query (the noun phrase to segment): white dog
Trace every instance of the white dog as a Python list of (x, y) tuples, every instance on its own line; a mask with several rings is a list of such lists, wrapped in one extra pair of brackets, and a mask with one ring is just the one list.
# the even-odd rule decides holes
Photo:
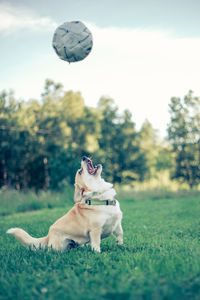
[(71, 210), (53, 224), (50, 228), (47, 236), (40, 238), (31, 237), (27, 232), (19, 228), (11, 228), (6, 232), (13, 235), (25, 246), (35, 248), (39, 248), (52, 247), (53, 249), (62, 251), (76, 244), (83, 245), (90, 242), (92, 249), (100, 253), (100, 244), (101, 238), (105, 238), (111, 234), (115, 235), (116, 241), (120, 246), (123, 242), (123, 231), (121, 226), (122, 214), (118, 201), (114, 198), (116, 194), (112, 184), (106, 182), (101, 178), (102, 166), (100, 165), (93, 167), (92, 162), (89, 158), (83, 157), (81, 164), (81, 168), (77, 171), (75, 179), (75, 187), (74, 198), (75, 204)]

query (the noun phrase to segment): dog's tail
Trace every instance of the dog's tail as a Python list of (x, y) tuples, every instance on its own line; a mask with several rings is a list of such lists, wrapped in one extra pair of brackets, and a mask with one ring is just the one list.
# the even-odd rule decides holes
[(11, 228), (5, 233), (11, 234), (26, 247), (30, 247), (29, 246), (33, 249), (42, 247), (40, 248), (45, 248), (48, 244), (48, 236), (43, 237), (39, 238), (35, 238), (29, 235), (27, 232), (20, 228)]

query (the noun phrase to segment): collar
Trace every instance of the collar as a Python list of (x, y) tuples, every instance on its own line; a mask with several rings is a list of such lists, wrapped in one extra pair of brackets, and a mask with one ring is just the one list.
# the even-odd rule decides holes
[(89, 199), (85, 201), (85, 204), (92, 205), (107, 205), (105, 206), (111, 205), (115, 206), (116, 205), (116, 201), (115, 199), (113, 200), (95, 200)]

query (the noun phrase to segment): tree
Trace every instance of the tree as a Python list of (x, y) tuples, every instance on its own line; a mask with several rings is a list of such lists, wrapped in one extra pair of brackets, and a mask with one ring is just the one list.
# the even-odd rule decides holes
[(172, 145), (176, 160), (176, 165), (174, 175), (173, 177), (181, 180), (188, 183), (191, 189), (192, 187), (200, 183), (200, 98), (193, 96), (193, 92), (189, 91), (187, 95), (182, 99), (175, 97), (171, 98), (170, 106), (170, 116), (171, 114), (170, 122), (168, 126), (168, 138)]
[(48, 79), (45, 83), (44, 90), (40, 100), (32, 99), (28, 101), (17, 101), (12, 93), (2, 92), (0, 95), (0, 187), (4, 186), (8, 186), (20, 189), (57, 189), (61, 187), (64, 180), (73, 185), (76, 171), (80, 166), (80, 160), (83, 155), (93, 156), (96, 163), (101, 162), (104, 166), (105, 174), (107, 180), (118, 183), (128, 183), (137, 180), (143, 180), (147, 171), (146, 158), (141, 148), (141, 141), (140, 136), (136, 130), (131, 114), (128, 110), (120, 113), (113, 99), (102, 97), (99, 102), (97, 108), (87, 107), (80, 93), (71, 91), (63, 91), (62, 85), (53, 81)]
[(160, 172), (168, 170), (170, 172), (172, 168), (173, 163), (173, 159), (171, 154), (169, 145), (160, 140), (158, 136), (157, 130), (153, 128), (151, 123), (147, 120), (145, 120), (141, 128), (139, 133), (141, 144), (141, 148), (146, 160), (147, 170), (145, 174), (145, 180), (149, 180), (152, 178), (157, 178), (160, 176)]
[(14, 97), (13, 92), (8, 92), (3, 91), (0, 95), (0, 186), (15, 186), (17, 189), (19, 186), (20, 176), (22, 175), (23, 169), (23, 164), (20, 159), (23, 151), (24, 139), (28, 132), (22, 130), (19, 119), (19, 116), (22, 109), (22, 103), (16, 101)]
[(101, 132), (98, 141), (100, 149), (98, 153), (99, 159), (106, 165), (105, 172), (108, 179), (113, 182), (120, 183), (127, 183), (132, 182), (136, 180), (143, 180), (145, 171), (146, 173), (145, 159), (143, 154), (140, 150), (140, 142), (133, 122), (131, 113), (127, 110), (124, 111), (123, 114), (119, 114), (117, 106), (115, 104), (113, 99), (102, 97), (99, 102), (98, 106)]

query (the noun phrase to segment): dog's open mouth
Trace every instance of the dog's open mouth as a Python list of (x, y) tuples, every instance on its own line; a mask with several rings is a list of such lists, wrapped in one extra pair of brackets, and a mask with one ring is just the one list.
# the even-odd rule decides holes
[(97, 174), (96, 173), (98, 169), (98, 166), (93, 167), (92, 161), (91, 160), (87, 158), (87, 163), (88, 173), (91, 175)]

